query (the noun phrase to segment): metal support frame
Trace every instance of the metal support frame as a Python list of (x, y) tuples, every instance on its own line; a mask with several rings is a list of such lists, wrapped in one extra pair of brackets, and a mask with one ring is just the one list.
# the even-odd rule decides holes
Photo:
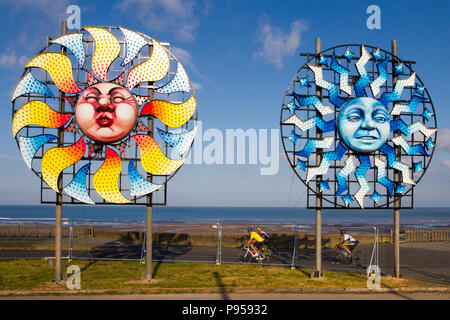
[(294, 270), (295, 268), (295, 262), (298, 246), (298, 224), (296, 224), (296, 226), (294, 238), (294, 244), (292, 260), (291, 265), (291, 270)]
[(217, 222), (218, 236), (218, 243), (216, 259), (216, 265), (220, 265), (222, 261), (222, 224), (219, 222)]
[[(394, 197), (394, 276), (399, 279), (400, 275), (400, 249), (399, 245), (400, 235), (400, 213), (401, 201), (399, 195), (395, 194)], [(397, 57), (397, 40), (391, 40), (392, 54)], [(394, 170), (394, 183), (396, 188), (400, 180), (400, 176), (398, 170)], [(396, 160), (400, 161), (401, 154), (401, 150), (399, 146), (395, 146)], [(399, 136), (399, 132), (397, 129), (394, 133), (394, 137)], [(394, 76), (393, 79), (393, 86), (396, 82), (398, 77)], [(394, 116), (394, 120), (399, 119), (399, 116)], [(392, 64), (394, 69), (395, 62), (393, 60)]]
[[(60, 192), (56, 194), (55, 222), (55, 283), (59, 283), (62, 279), (61, 266), (61, 248), (62, 226), (62, 202), (63, 198)], [(63, 113), (65, 108), (65, 102), (63, 97), (63, 93), (60, 92), (58, 99), (58, 112)], [(64, 142), (64, 131), (60, 128), (58, 131), (58, 147), (62, 147)], [(61, 35), (67, 34), (67, 23), (64, 19), (61, 23)], [(63, 184), (63, 175), (61, 175), (58, 181), (58, 188), (61, 192)], [(61, 48), (61, 53), (65, 53), (65, 49)]]
[[(321, 237), (322, 219), (322, 198), (320, 192), (320, 186), (321, 176), (318, 176), (316, 183), (316, 191), (317, 195), (316, 200), (316, 215), (315, 238), (316, 253), (314, 278), (321, 278), (323, 275), (322, 270), (321, 257), (322, 241)], [(319, 62), (319, 55), (321, 51), (321, 38), (316, 38), (315, 40), (316, 66)], [(316, 163), (320, 164), (321, 162), (323, 150), (321, 149), (317, 149), (316, 158)], [(322, 139), (322, 134), (321, 130), (317, 128), (316, 131), (316, 139)], [(322, 90), (317, 87), (316, 90), (316, 94), (320, 99), (322, 94)], [(317, 110), (317, 115), (320, 116), (320, 114)]]
[[(299, 134), (296, 144), (289, 140), (289, 134), (293, 131), (298, 133), (294, 124), (282, 124), (287, 119), (286, 115), (289, 108), (287, 104), (293, 97), (295, 93), (300, 93), (296, 88), (300, 71), (304, 75), (310, 75), (311, 71), (307, 67), (307, 63), (315, 64), (317, 55), (314, 51), (299, 54), (307, 59), (306, 63), (297, 71), (296, 77), (293, 78), (284, 98), (280, 119), (282, 144), (293, 169), (296, 165), (296, 153), (302, 150), (308, 140), (316, 140), (316, 133), (310, 130)], [(346, 207), (335, 195), (337, 188), (337, 181), (336, 174), (342, 167), (341, 163), (337, 162), (329, 164), (329, 171), (334, 172), (334, 176), (327, 173), (327, 177), (314, 177), (306, 184), (303, 174), (304, 170), (293, 170), (296, 174), (307, 186), (307, 209), (317, 209), (316, 203), (317, 189), (317, 178), (327, 179), (331, 189), (325, 189), (320, 193), (322, 200), (321, 210), (332, 209), (361, 210), (360, 206), (355, 202)], [(354, 61), (360, 59), (360, 55), (355, 55), (350, 59), (345, 58), (342, 53), (342, 47), (353, 48), (362, 45), (348, 44), (328, 48), (320, 53), (322, 58), (331, 59), (334, 55), (342, 65), (348, 69)], [(376, 209), (395, 209), (395, 198), (391, 197), (387, 189), (382, 188), (377, 190), (386, 199), (379, 203), (374, 201), (366, 202), (363, 210)], [(401, 74), (412, 74), (415, 61), (398, 59), (390, 52), (365, 44), (367, 50), (380, 50), (389, 60), (390, 65), (394, 59), (402, 63), (407, 70)], [(407, 186), (407, 191), (401, 196), (400, 209), (412, 209), (414, 205), (414, 188)], [(366, 176), (367, 182), (374, 187), (378, 184), (376, 173), (377, 168), (373, 164), (376, 157), (384, 154), (380, 152), (376, 152), (370, 155), (371, 169), (372, 174)], [(434, 154), (425, 155), (417, 153), (412, 156), (411, 161), (424, 163), (424, 167), (422, 171), (426, 171)], [(407, 124), (411, 124), (423, 118), (421, 111), (416, 111), (408, 115), (400, 116)], [(302, 106), (298, 111), (308, 119), (316, 115), (316, 106)], [(376, 61), (372, 60), (367, 66), (367, 73), (372, 77), (378, 77)], [(421, 108), (426, 108), (435, 113), (431, 97), (426, 93), (426, 100), (420, 103)], [(349, 189), (357, 188), (359, 183), (356, 177), (350, 175), (345, 179)], [(413, 135), (408, 142), (413, 145), (417, 143), (426, 143), (428, 138), (424, 135), (422, 137)], [(337, 82), (337, 73), (330, 74), (331, 68), (323, 65), (322, 68), (332, 82)], [(397, 103), (406, 103), (413, 97), (415, 88), (411, 87), (404, 90), (410, 96)], [(395, 88), (391, 81), (387, 81), (381, 88), (385, 92), (390, 92)], [(388, 166), (386, 169), (387, 177), (394, 182), (395, 169)], [(330, 97), (326, 90), (322, 92), (321, 100), (328, 103)], [(314, 95), (315, 89), (310, 90), (309, 87), (300, 92), (306, 95)], [(395, 71), (389, 66), (386, 73), (391, 80), (394, 76)], [(431, 118), (429, 124), (433, 127), (437, 127), (436, 118)], [(406, 151), (400, 148), (401, 157), (410, 158)], [(329, 121), (337, 121), (338, 113), (334, 112), (334, 117), (328, 117)], [(312, 151), (310, 161), (310, 166), (315, 158), (316, 151)], [(416, 74), (416, 81), (418, 85), (424, 85), (420, 79)], [(356, 75), (350, 75), (350, 82), (356, 81)], [(338, 145), (338, 140), (334, 140), (334, 148)], [(420, 181), (424, 175), (422, 174), (416, 182)]]
[[(146, 238), (145, 242), (146, 250), (146, 263), (145, 280), (150, 282), (152, 279), (152, 244), (153, 232), (152, 228), (153, 208), (153, 193), (151, 193), (146, 196)], [(148, 119), (148, 128), (149, 130), (148, 135), (153, 136), (153, 132), (154, 128), (153, 118), (149, 116)], [(149, 82), (148, 97), (149, 100), (153, 100), (154, 92), (152, 88), (153, 82)], [(153, 179), (151, 174), (147, 174), (147, 180), (151, 183)], [(151, 56), (153, 48), (149, 46), (149, 51), (148, 55)]]
[[(43, 179), (40, 166), (36, 165), (31, 170), (41, 178), (41, 183), (40, 202), (43, 204), (61, 204), (90, 205), (63, 194), (59, 200), (55, 198), (53, 189), (46, 184)], [(152, 199), (152, 206), (165, 206), (167, 203), (167, 183), (174, 174), (167, 176), (157, 176), (153, 182), (164, 186), (154, 192), (155, 196)], [(86, 85), (87, 77), (87, 72), (93, 72), (88, 66), (84, 66), (74, 63), (73, 68), (74, 80), (82, 86)], [(77, 134), (70, 132), (64, 132), (64, 140), (61, 145), (57, 139), (46, 144), (49, 148), (65, 146), (71, 145), (76, 142)], [(13, 104), (13, 115), (17, 110), (24, 102), (28, 102), (36, 98), (42, 98), (38, 95), (32, 93), (25, 96), (17, 98)], [(35, 125), (31, 125), (26, 128), (26, 136), (49, 133), (53, 134), (50, 129)], [(122, 161), (132, 161), (136, 164), (142, 161), (137, 154), (137, 145), (127, 156), (122, 157)], [(76, 168), (74, 165), (70, 170), (66, 169), (59, 174), (65, 180), (70, 181), (76, 173)], [(132, 197), (130, 202), (125, 205), (138, 205), (147, 206), (146, 196), (140, 197)], [(93, 55), (90, 51), (94, 46), (94, 40), (88, 37), (83, 39), (83, 44), (88, 55)], [(89, 170), (87, 174), (88, 178), (87, 189), (89, 194), (95, 191), (91, 181), (95, 171)], [(104, 154), (99, 154), (98, 156), (84, 157), (79, 161), (85, 161), (89, 160), (93, 163), (99, 162), (104, 160)], [(33, 159), (35, 164), (39, 163), (48, 148), (41, 148), (35, 155)], [(129, 175), (122, 172), (119, 181), (119, 189), (125, 191), (129, 191), (129, 186), (123, 182), (123, 178)], [(155, 87), (153, 83), (150, 85), (143, 85), (139, 87), (138, 95), (145, 95), (146, 90), (153, 90)], [(52, 79), (48, 78), (46, 73), (45, 79), (39, 79), (42, 83), (52, 89), (55, 85)], [(47, 38), (47, 46), (40, 52), (54, 52), (48, 49), (52, 44), (51, 40), (58, 38), (60, 36)], [(103, 205), (116, 205), (118, 204), (109, 202), (102, 198), (92, 199), (97, 203)], [(141, 53), (137, 57), (137, 64), (149, 59), (149, 55)], [(62, 47), (61, 51), (68, 57), (72, 58), (74, 54)], [(112, 65), (108, 72), (122, 72), (122, 69)], [(44, 97), (43, 101), (47, 103), (53, 102), (53, 98)], [(113, 32), (118, 27), (105, 27), (108, 31)], [(70, 113), (74, 114), (74, 110), (64, 109), (64, 113)], [(170, 44), (162, 41), (160, 44), (167, 48)], [(120, 45), (125, 45), (124, 40), (119, 40)], [(165, 149), (165, 155), (168, 155), (167, 144)], [(197, 114), (191, 118), (197, 120)], [(28, 69), (21, 75), (24, 76)], [(149, 47), (151, 53), (151, 44)]]
[(367, 270), (368, 276), (369, 276), (372, 271), (372, 266), (376, 266), (379, 267), (378, 252), (378, 228), (376, 227), (374, 227), (374, 246), (372, 250), (369, 266)]

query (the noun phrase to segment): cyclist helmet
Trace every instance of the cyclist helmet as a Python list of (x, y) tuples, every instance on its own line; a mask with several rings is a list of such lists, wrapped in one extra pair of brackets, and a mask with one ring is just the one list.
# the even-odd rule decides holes
[(258, 226), (257, 231), (260, 232), (261, 230), (260, 226), (259, 228)]
[(252, 232), (252, 230), (253, 229), (249, 228), (248, 227), (247, 232)]
[(347, 231), (343, 229), (343, 230), (340, 231), (340, 232), (345, 234), (346, 232)]

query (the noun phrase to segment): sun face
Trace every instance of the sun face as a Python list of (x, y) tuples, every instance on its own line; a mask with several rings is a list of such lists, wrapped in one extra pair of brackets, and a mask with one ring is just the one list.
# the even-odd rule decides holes
[(128, 90), (116, 84), (110, 83), (99, 83), (88, 88), (81, 94), (75, 108), (75, 118), (78, 125), (84, 134), (95, 141), (102, 143), (110, 143), (119, 141), (130, 133), (136, 123), (138, 113), (136, 101)]
[[(419, 182), (430, 162), (434, 150), (437, 132), (434, 108), (425, 86), (411, 68), (412, 63), (403, 61), (389, 53), (373, 47), (361, 45), (342, 45), (323, 51), (319, 55), (307, 54), (308, 60), (298, 71), (288, 87), (281, 110), (281, 121), (282, 141), (288, 159), (295, 172), (308, 188), (308, 207), (314, 207), (315, 201), (309, 197), (322, 197), (324, 208), (387, 208), (393, 206), (394, 195), (412, 198), (412, 188)], [(395, 182), (395, 175), (401, 178)]]
[(340, 137), (347, 147), (354, 151), (364, 153), (369, 153), (379, 149), (387, 140), (390, 134), (390, 119), (388, 111), (383, 104), (373, 98), (363, 97), (354, 99), (345, 104), (339, 113), (337, 124), (338, 132)]
[(13, 133), (27, 166), (41, 177), (50, 188), (83, 203), (131, 203), (140, 204), (136, 200), (162, 188), (185, 161), (196, 132), (196, 99), (186, 72), (181, 64), (165, 46), (154, 39), (122, 27), (86, 27), (82, 30), (52, 40), (44, 50), (29, 61), (25, 67), (25, 71), (13, 94)]

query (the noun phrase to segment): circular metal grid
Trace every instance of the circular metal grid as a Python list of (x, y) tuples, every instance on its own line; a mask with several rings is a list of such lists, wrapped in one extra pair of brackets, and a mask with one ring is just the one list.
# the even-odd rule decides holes
[[(120, 27), (86, 27), (81, 30), (53, 39), (48, 39), (46, 47), (28, 63), (14, 93), (12, 101), (13, 126), (18, 127), (13, 132), (24, 159), (32, 171), (42, 179), (41, 201), (45, 203), (55, 203), (53, 190), (63, 191), (64, 203), (131, 204), (147, 204), (146, 195), (154, 191), (153, 204), (165, 204), (167, 183), (178, 171), (192, 144), (197, 124), (197, 111), (194, 90), (181, 64), (171, 51), (169, 43), (159, 43), (149, 36)], [(75, 118), (76, 101), (85, 89), (96, 83), (111, 83), (115, 83), (126, 89), (133, 95), (138, 111), (138, 117), (130, 133), (121, 140), (110, 143), (103, 143), (90, 139), (80, 128)], [(104, 172), (101, 179), (97, 178), (97, 189), (105, 185), (106, 190), (99, 192), (95, 187), (94, 177), (101, 167)], [(190, 109), (184, 113), (176, 112), (186, 103)], [(152, 168), (161, 172), (151, 174), (143, 167)], [(153, 63), (149, 68), (138, 70), (149, 61)], [(71, 156), (79, 160), (66, 166)], [(145, 162), (143, 159), (144, 146), (148, 149)], [(63, 148), (68, 152), (56, 152), (50, 150)], [(117, 190), (111, 187), (113, 178), (116, 182)], [(159, 187), (150, 188), (148, 183), (144, 179)], [(78, 196), (80, 192), (89, 195), (82, 198)], [(149, 137), (156, 142), (156, 146), (150, 143)], [(52, 174), (55, 187), (49, 181)], [(54, 161), (48, 161), (52, 152)], [(62, 170), (57, 169), (59, 160)], [(47, 106), (28, 107), (39, 104)], [(156, 81), (146, 81), (153, 77)], [(67, 189), (71, 183), (71, 192)], [(74, 79), (72, 83), (68, 74)], [(41, 59), (46, 56), (51, 59)]]
[[(292, 79), (284, 97), (281, 110), (280, 123), (283, 147), (292, 168), (308, 189), (308, 207), (315, 207), (315, 203), (311, 205), (309, 196), (323, 198), (323, 207), (334, 208), (392, 208), (395, 195), (401, 197), (402, 207), (412, 207), (413, 188), (422, 178), (431, 161), (437, 136), (437, 125), (434, 107), (428, 91), (423, 83), (413, 70), (414, 61), (404, 61), (384, 50), (367, 45), (349, 44), (326, 49), (318, 54), (302, 54), (307, 60)], [(356, 152), (343, 142), (338, 132), (338, 114), (346, 104), (362, 97), (367, 97), (381, 102), (389, 112), (390, 133), (387, 141), (383, 146), (371, 152)], [(394, 173), (399, 172), (399, 180), (394, 181)]]

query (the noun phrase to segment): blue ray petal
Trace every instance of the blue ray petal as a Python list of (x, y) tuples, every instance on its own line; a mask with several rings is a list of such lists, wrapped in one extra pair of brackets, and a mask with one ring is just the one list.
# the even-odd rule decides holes
[(161, 87), (154, 90), (155, 92), (160, 93), (165, 93), (184, 92), (188, 92), (191, 90), (188, 77), (185, 70), (179, 62), (178, 65), (177, 71), (174, 77), (167, 83)]
[(164, 131), (158, 128), (157, 129), (159, 134), (163, 140), (171, 146), (176, 148), (181, 155), (185, 154), (189, 149), (195, 137), (197, 129), (196, 125), (192, 130), (179, 134), (172, 133)]
[(44, 144), (57, 138), (56, 136), (47, 134), (43, 134), (38, 136), (28, 137), (22, 137), (24, 136), (19, 137), (19, 145), (21, 152), (23, 158), (28, 167), (31, 169), (31, 164), (34, 157), (36, 153)]
[(85, 60), (85, 51), (83, 45), (83, 34), (81, 33), (74, 33), (76, 34), (71, 34), (62, 36), (56, 39), (52, 40), (53, 43), (57, 43), (65, 47), (71, 51), (75, 56), (79, 62), (81, 67), (82, 65), (83, 67)]
[(126, 55), (122, 63), (120, 64), (123, 66), (127, 64), (133, 60), (141, 49), (142, 49), (147, 43), (146, 39), (137, 33), (128, 29), (120, 27), (121, 30), (125, 36), (126, 44)]
[(84, 203), (94, 204), (88, 193), (86, 185), (86, 179), (88, 171), (92, 163), (88, 163), (78, 170), (78, 171), (72, 180), (63, 190), (67, 195)]
[(53, 98), (54, 96), (53, 94), (47, 86), (35, 79), (31, 73), (27, 73), (21, 80), (17, 86), (13, 94), (11, 101), (13, 101), (18, 97), (24, 95), (24, 94), (35, 93), (43, 94), (44, 96)]
[(129, 161), (128, 172), (129, 177), (131, 185), (131, 196), (140, 196), (148, 194), (153, 192), (157, 190), (163, 186), (161, 185), (155, 184), (147, 180), (141, 176), (134, 165), (133, 161)]

